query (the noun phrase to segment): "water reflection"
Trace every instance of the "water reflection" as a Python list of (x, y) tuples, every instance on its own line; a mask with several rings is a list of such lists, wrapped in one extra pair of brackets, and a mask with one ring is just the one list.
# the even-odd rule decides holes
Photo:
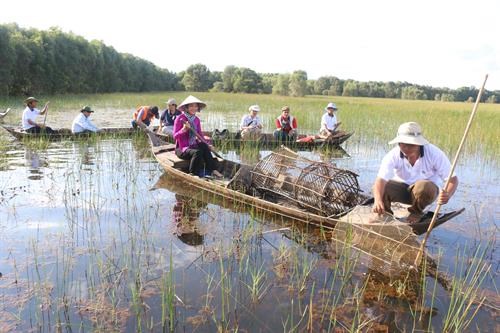
[(80, 157), (81, 164), (85, 166), (91, 166), (95, 165), (95, 157), (96, 159), (95, 148), (96, 148), (95, 144), (84, 143), (78, 144), (80, 143), (74, 143), (73, 146), (73, 154), (75, 157), (78, 156)]
[(24, 153), (25, 165), (28, 169), (27, 169), (30, 174), (27, 178), (33, 180), (41, 180), (43, 177), (43, 171), (41, 168), (48, 166), (48, 161), (44, 158), (40, 158), (39, 152), (26, 148)]
[(201, 201), (179, 194), (175, 194), (176, 201), (173, 207), (173, 214), (172, 214), (175, 225), (176, 234), (179, 240), (188, 245), (195, 246), (199, 246), (203, 244), (204, 237), (203, 232), (200, 228), (201, 223), (200, 220), (200, 214), (207, 206), (207, 204)]

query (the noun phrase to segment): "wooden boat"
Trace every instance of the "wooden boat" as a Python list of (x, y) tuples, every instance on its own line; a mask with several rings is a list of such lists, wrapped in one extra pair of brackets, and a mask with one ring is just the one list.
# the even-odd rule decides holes
[[(229, 147), (252, 146), (257, 146), (267, 148), (279, 147), (281, 145), (285, 145), (288, 147), (298, 149), (325, 148), (337, 148), (354, 134), (354, 132), (340, 132), (327, 140), (323, 139), (312, 139), (312, 136), (304, 135), (299, 135), (296, 141), (279, 141), (275, 139), (272, 133), (262, 133), (259, 140), (242, 140), (238, 133), (233, 133), (229, 132), (225, 135), (221, 136), (214, 133), (216, 132), (208, 132), (204, 131), (203, 134), (205, 137), (210, 138), (217, 147)], [(157, 135), (164, 140), (168, 142), (174, 142), (172, 136), (159, 133)], [(308, 137), (311, 141), (305, 141)]]
[[(333, 228), (342, 223), (344, 228), (349, 226), (358, 227), (402, 241), (408, 237), (408, 229), (417, 235), (425, 232), (430, 222), (430, 218), (423, 219), (417, 223), (410, 225), (389, 215), (376, 218), (369, 208), (364, 210), (356, 209), (349, 210), (342, 216), (335, 217), (319, 215), (292, 204), (288, 201), (278, 197), (270, 195), (263, 197), (247, 192), (250, 187), (252, 167), (224, 159), (218, 159), (219, 171), (224, 175), (224, 179), (216, 179), (191, 175), (187, 173), (189, 166), (189, 161), (178, 158), (175, 153), (175, 145), (167, 143), (152, 133), (148, 133), (154, 156), (168, 174), (195, 187), (233, 201), (249, 205), (257, 209), (274, 214), (278, 214), (282, 216), (325, 228)], [(462, 213), (464, 209), (444, 215), (436, 222), (437, 226)], [(370, 199), (360, 193), (359, 203), (370, 204)]]
[(93, 135), (102, 135), (131, 136), (132, 134), (138, 131), (132, 128), (127, 128), (113, 127), (103, 128), (97, 133), (82, 133), (76, 134), (72, 133), (70, 129), (63, 128), (61, 129), (55, 129), (53, 133), (29, 133), (23, 130), (22, 128), (14, 127), (3, 126), (9, 133), (15, 137), (20, 140), (30, 138), (37, 138), (42, 137), (46, 138), (50, 140), (59, 140), (65, 138), (72, 138), (87, 137)]
[(9, 108), (4, 112), (0, 112), (0, 121), (9, 113), (11, 109)]

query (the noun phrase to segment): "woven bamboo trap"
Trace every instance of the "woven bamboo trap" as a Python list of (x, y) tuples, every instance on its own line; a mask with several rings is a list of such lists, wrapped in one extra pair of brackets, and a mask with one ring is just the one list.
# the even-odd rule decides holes
[(300, 156), (287, 148), (283, 147), (259, 161), (251, 171), (251, 186), (261, 192), (269, 192), (286, 198), (292, 201), (300, 207), (321, 216), (336, 217), (341, 216), (366, 199), (361, 190), (357, 179), (358, 175), (351, 171), (338, 168), (328, 163), (313, 161)]

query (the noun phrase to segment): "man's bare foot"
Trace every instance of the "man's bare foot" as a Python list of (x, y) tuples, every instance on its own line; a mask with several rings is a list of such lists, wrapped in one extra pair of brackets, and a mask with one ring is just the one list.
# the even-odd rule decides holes
[(406, 218), (406, 222), (410, 224), (418, 223), (421, 219), (423, 215), (423, 214), (410, 213)]

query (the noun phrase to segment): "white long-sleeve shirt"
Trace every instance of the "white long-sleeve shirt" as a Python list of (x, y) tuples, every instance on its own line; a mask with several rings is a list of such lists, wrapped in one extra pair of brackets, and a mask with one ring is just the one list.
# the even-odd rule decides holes
[(94, 132), (98, 131), (98, 129), (91, 121), (91, 120), (82, 113), (80, 113), (74, 120), (72, 124), (72, 133), (78, 133), (82, 132), (86, 130)]
[(29, 120), (33, 121), (34, 123), (36, 119), (39, 114), (40, 114), (40, 110), (39, 110), (35, 108), (31, 109), (28, 107), (26, 107), (22, 115), (22, 126), (24, 130), (27, 130), (35, 126), (31, 124), (30, 125)]
[(334, 113), (331, 117), (328, 113), (325, 113), (322, 117), (321, 121), (320, 132), (327, 129), (328, 130), (333, 130), (333, 129), (337, 123), (337, 119), (335, 114)]

